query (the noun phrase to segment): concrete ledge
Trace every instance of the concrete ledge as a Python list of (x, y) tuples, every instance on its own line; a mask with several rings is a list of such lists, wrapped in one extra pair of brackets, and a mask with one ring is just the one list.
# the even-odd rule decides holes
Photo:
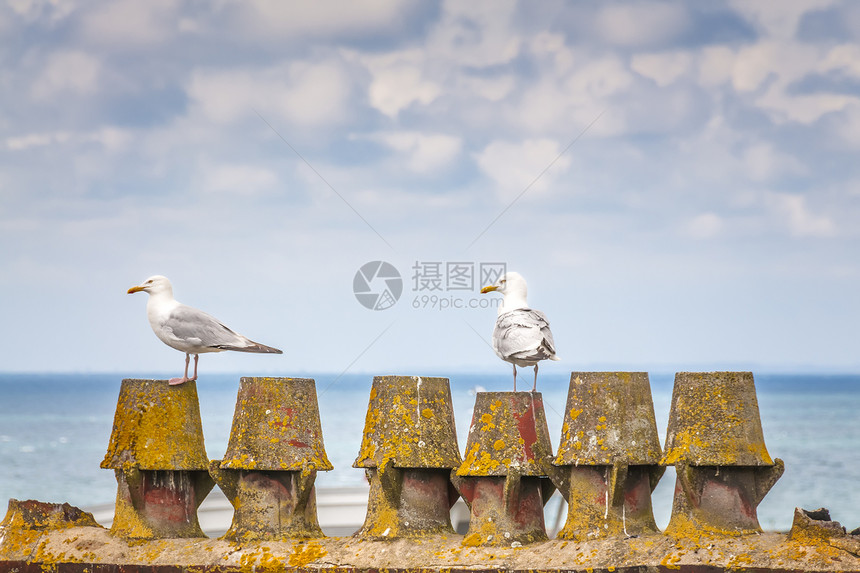
[(405, 571), (414, 572), (538, 571), (555, 572), (603, 571), (630, 572), (675, 571), (706, 572), (731, 571), (779, 572), (860, 572), (860, 556), (827, 540), (797, 542), (789, 539), (786, 534), (774, 533), (727, 538), (700, 537), (676, 539), (661, 535), (579, 542), (555, 540), (518, 547), (463, 547), (461, 535), (438, 536), (390, 541), (373, 541), (354, 538), (325, 538), (284, 542), (233, 543), (222, 539), (174, 539), (130, 542), (114, 537), (101, 527), (72, 527), (42, 532), (29, 531), (19, 540), (6, 539), (6, 550), (0, 556), (0, 571), (22, 573), (38, 571), (103, 573), (162, 572), (185, 571), (206, 572), (316, 571), (349, 572)]

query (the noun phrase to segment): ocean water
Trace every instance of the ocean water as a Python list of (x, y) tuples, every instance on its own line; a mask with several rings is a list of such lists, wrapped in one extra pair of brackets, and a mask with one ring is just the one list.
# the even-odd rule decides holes
[[(116, 487), (113, 471), (98, 468), (108, 445), (121, 379), (158, 376), (110, 374), (0, 374), (0, 504), (11, 498), (71, 503), (82, 508), (114, 502)], [(784, 459), (787, 471), (759, 506), (759, 521), (766, 530), (786, 530), (790, 527), (794, 508), (830, 508), (831, 516), (852, 530), (860, 524), (860, 375), (833, 376), (756, 374), (756, 387), (766, 443), (771, 456)], [(351, 468), (360, 444), (372, 375), (301, 374), (316, 381), (326, 451), (336, 469), (318, 474), (317, 484), (321, 489), (362, 484), (363, 470)], [(197, 383), (207, 454), (213, 459), (222, 457), (227, 445), (239, 381), (239, 375), (204, 375)], [(463, 451), (476, 390), (510, 390), (510, 377), (503, 375), (451, 375), (450, 379), (458, 437)], [(540, 374), (539, 389), (543, 395), (553, 446), (557, 448), (569, 380), (567, 376)], [(658, 430), (664, 443), (674, 374), (650, 374)], [(669, 467), (653, 495), (654, 517), (662, 528), (669, 520), (675, 475)]]

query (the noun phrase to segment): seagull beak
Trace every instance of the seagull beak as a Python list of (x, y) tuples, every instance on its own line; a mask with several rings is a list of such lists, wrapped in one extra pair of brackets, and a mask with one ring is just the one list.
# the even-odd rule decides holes
[(127, 294), (131, 294), (142, 291), (145, 289), (141, 286), (135, 286), (128, 289)]
[(495, 291), (499, 288), (498, 287), (494, 285), (490, 285), (492, 286), (487, 286), (482, 288), (480, 292), (483, 294), (489, 293), (490, 292)]

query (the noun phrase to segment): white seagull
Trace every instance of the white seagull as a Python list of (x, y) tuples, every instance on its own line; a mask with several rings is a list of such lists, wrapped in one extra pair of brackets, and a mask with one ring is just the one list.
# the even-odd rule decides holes
[(522, 276), (515, 272), (506, 272), (495, 284), (481, 288), (481, 294), (496, 291), (503, 294), (504, 298), (498, 310), (498, 315), (493, 334), (493, 349), (500, 358), (513, 364), (514, 391), (516, 391), (517, 366), (534, 366), (535, 377), (532, 391), (535, 392), (538, 369), (538, 362), (542, 360), (560, 360), (556, 355), (554, 343), (548, 320), (542, 312), (529, 308), (527, 302), (527, 284)]
[[(234, 332), (216, 319), (203, 311), (182, 304), (174, 299), (172, 285), (165, 276), (156, 275), (145, 280), (141, 285), (130, 288), (128, 294), (144, 291), (150, 295), (147, 304), (147, 317), (156, 336), (167, 345), (186, 354), (184, 376), (168, 380), (170, 385), (176, 385), (197, 379), (197, 366), (200, 353), (219, 352), (226, 350), (245, 352), (282, 354), (281, 350), (260, 344)], [(194, 354), (194, 372), (192, 378), (188, 377), (189, 359)]]

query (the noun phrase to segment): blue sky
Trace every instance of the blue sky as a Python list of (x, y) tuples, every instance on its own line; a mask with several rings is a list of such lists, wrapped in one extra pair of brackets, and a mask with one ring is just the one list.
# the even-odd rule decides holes
[[(0, 370), (178, 372), (184, 358), (155, 339), (145, 318), (145, 294), (124, 294), (153, 273), (170, 277), (178, 300), (209, 312), (252, 339), (284, 349), (283, 356), (203, 355), (200, 372), (297, 374), (308, 371), (437, 374), (459, 371), (510, 372), (487, 345), (496, 313), (475, 291), (416, 290), (414, 266), (503, 262), (529, 280), (530, 304), (548, 314), (562, 361), (544, 366), (552, 373), (586, 369), (810, 371), (860, 371), (860, 3), (823, 0), (679, 2), (312, 2), (96, 2), (9, 0), (0, 7), (0, 314)], [(401, 298), (387, 310), (366, 310), (353, 295), (353, 277), (362, 264), (380, 260), (393, 264), (404, 278)], [(431, 296), (466, 304), (460, 309), (430, 308)]]

